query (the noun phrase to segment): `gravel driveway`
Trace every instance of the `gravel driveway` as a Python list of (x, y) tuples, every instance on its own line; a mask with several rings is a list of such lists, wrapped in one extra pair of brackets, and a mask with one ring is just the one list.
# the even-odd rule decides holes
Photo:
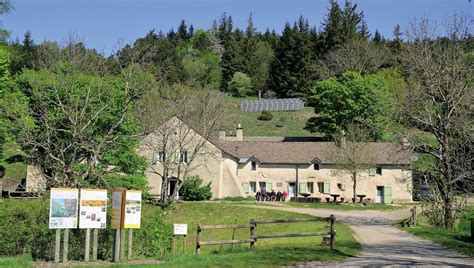
[(395, 221), (402, 218), (408, 217), (410, 213), (408, 209), (404, 209), (392, 211), (377, 211), (373, 210), (357, 211), (347, 211), (324, 209), (300, 208), (277, 206), (260, 206), (260, 208), (288, 211), (324, 217), (334, 214), (338, 220), (349, 225), (354, 232), (356, 239), (362, 244), (362, 251), (360, 255), (356, 257), (351, 257), (342, 262), (338, 263), (308, 262), (293, 267), (306, 267), (323, 266), (330, 267), (351, 266), (355, 267), (366, 266), (403, 266), (422, 266), (467, 267), (474, 267), (474, 259), (445, 248), (432, 242), (410, 234), (392, 226)]

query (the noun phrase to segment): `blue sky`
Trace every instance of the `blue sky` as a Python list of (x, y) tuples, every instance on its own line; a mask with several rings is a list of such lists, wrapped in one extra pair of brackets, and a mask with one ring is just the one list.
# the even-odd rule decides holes
[[(188, 25), (193, 24), (195, 28), (209, 28), (213, 20), (219, 18), (224, 11), (233, 16), (235, 26), (242, 28), (246, 26), (249, 13), (253, 13), (254, 23), (259, 31), (263, 31), (267, 28), (274, 29), (280, 32), (287, 21), (293, 22), (298, 16), (302, 15), (309, 20), (310, 24), (320, 26), (328, 6), (328, 0), (244, 0), (238, 1), (222, 0), (38, 0), (11, 0), (15, 10), (1, 18), (4, 28), (10, 30), (12, 39), (18, 37), (21, 41), (25, 32), (29, 29), (36, 43), (46, 40), (51, 40), (63, 43), (72, 34), (86, 43), (88, 47), (94, 48), (103, 53), (108, 54), (118, 47), (119, 40), (132, 43), (135, 39), (144, 35), (151, 29), (167, 31), (172, 28), (176, 29), (181, 19), (185, 19)], [(373, 32), (377, 29), (384, 36), (391, 38), (394, 26), (398, 23), (404, 28), (410, 20), (424, 16), (441, 23), (448, 16), (457, 13), (473, 14), (473, 4), (467, 0), (360, 0), (355, 1), (364, 12), (369, 29)]]

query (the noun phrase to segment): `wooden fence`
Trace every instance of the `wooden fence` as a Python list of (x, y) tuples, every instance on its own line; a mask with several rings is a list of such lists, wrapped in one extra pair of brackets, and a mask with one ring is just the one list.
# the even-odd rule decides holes
[[(250, 243), (250, 249), (254, 249), (256, 242), (260, 239), (271, 239), (295, 237), (322, 236), (329, 236), (330, 240), (329, 243), (332, 250), (334, 247), (335, 237), (336, 233), (334, 228), (335, 218), (332, 213), (329, 218), (313, 218), (291, 219), (265, 220), (257, 221), (252, 219), (249, 224), (216, 225), (203, 225), (199, 224), (197, 225), (196, 248), (196, 254), (199, 255), (201, 246), (208, 245), (238, 244), (245, 243)], [(286, 223), (311, 222), (315, 222), (325, 220), (329, 222), (329, 232), (299, 233), (275, 234), (266, 234), (256, 235), (256, 229), (258, 225)], [(220, 240), (216, 241), (206, 240), (202, 240), (202, 230), (225, 229), (238, 229), (240, 228), (249, 229), (250, 236), (249, 239), (237, 240)]]

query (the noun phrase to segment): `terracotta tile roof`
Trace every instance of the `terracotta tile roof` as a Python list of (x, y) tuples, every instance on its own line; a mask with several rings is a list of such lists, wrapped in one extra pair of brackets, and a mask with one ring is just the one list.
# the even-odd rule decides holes
[[(243, 158), (255, 157), (263, 163), (288, 164), (307, 164), (312, 163), (315, 159), (319, 159), (324, 163), (332, 164), (336, 163), (334, 151), (336, 147), (335, 142), (309, 141), (286, 141), (271, 138), (267, 140), (263, 139), (256, 139), (252, 141), (247, 140), (241, 141), (220, 141), (219, 143), (230, 153), (236, 157)], [(399, 165), (408, 165), (411, 161), (411, 155), (409, 151), (402, 148), (402, 146), (395, 143), (381, 142), (374, 142), (368, 144), (370, 152), (373, 153), (376, 164)]]

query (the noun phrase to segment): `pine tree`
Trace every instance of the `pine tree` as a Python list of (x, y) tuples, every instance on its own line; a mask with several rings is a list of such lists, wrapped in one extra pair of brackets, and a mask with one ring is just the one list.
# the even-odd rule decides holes
[(275, 52), (275, 58), (271, 65), (270, 70), (269, 88), (273, 91), (280, 97), (286, 97), (305, 96), (312, 82), (311, 76), (313, 63), (312, 58), (312, 45), (309, 30), (306, 23), (308, 22), (301, 18), (291, 28), (290, 24), (286, 24)]
[(37, 50), (34, 44), (30, 31), (27, 31), (24, 36), (23, 42), (22, 45), (22, 53), (23, 63), (25, 67), (29, 68), (33, 68), (34, 64), (35, 59), (36, 61), (37, 55)]
[(323, 22), (324, 29), (322, 34), (323, 42), (321, 54), (323, 54), (342, 42), (340, 34), (342, 30), (342, 13), (338, 3), (334, 0), (330, 0), (330, 6), (329, 11), (326, 17)]
[(378, 29), (376, 29), (374, 36), (372, 40), (375, 44), (381, 44), (383, 41), (383, 39), (381, 35), (378, 31)]
[(179, 41), (186, 42), (188, 41), (190, 37), (188, 32), (188, 28), (185, 22), (185, 20), (181, 20), (180, 24), (178, 27), (177, 33), (177, 37)]

